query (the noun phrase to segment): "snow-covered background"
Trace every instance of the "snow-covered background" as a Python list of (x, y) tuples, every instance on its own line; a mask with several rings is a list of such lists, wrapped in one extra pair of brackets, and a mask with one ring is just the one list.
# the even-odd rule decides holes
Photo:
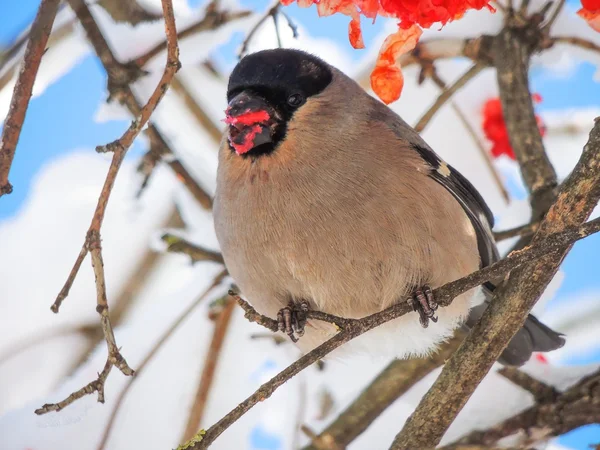
[[(0, 201), (0, 448), (9, 450), (40, 449), (96, 449), (121, 391), (131, 380), (114, 370), (106, 383), (106, 404), (101, 405), (90, 395), (62, 411), (38, 417), (32, 411), (45, 402), (56, 402), (93, 379), (104, 363), (107, 348), (101, 342), (86, 360), (84, 356), (94, 338), (87, 332), (97, 321), (92, 270), (87, 260), (58, 316), (48, 309), (65, 280), (82, 243), (109, 163), (108, 156), (96, 154), (92, 148), (120, 136), (130, 116), (117, 105), (106, 105), (105, 75), (81, 29), (75, 25), (72, 33), (47, 50), (10, 178), (16, 191)], [(157, 168), (141, 198), (135, 198), (141, 179), (134, 168), (148, 143), (141, 136), (128, 155), (111, 198), (102, 232), (109, 300), (113, 313), (122, 305), (116, 339), (131, 366), (136, 369), (177, 317), (204, 292), (222, 268), (210, 262), (191, 265), (185, 256), (165, 254), (158, 238), (165, 227), (179, 229), (186, 238), (210, 248), (218, 249), (209, 212), (203, 211), (165, 165)], [(226, 291), (229, 281), (210, 291), (136, 378), (119, 411), (104, 448), (173, 448), (180, 442), (214, 326), (208, 317), (209, 304)], [(288, 449), (308, 440), (295, 426), (305, 424), (317, 432), (327, 425), (389, 361), (360, 357), (327, 363), (324, 371), (312, 367), (282, 386), (273, 397), (255, 407), (216, 441), (213, 449)], [(565, 348), (530, 362), (524, 370), (562, 389), (600, 363), (600, 279), (596, 262), (600, 239), (595, 236), (577, 245), (535, 311), (543, 321), (568, 335)], [(575, 165), (595, 116), (600, 116), (600, 89), (596, 73), (600, 53), (558, 46), (535, 60), (531, 87), (544, 98), (537, 109), (549, 129), (543, 141), (562, 180)], [(511, 198), (508, 203), (493, 180), (489, 166), (451, 104), (446, 105), (424, 132), (425, 140), (478, 187), (497, 217), (497, 230), (527, 223), (529, 210), (516, 164), (505, 157), (492, 162)], [(236, 308), (223, 350), (202, 425), (208, 427), (299, 355), (291, 345), (275, 346), (271, 340), (249, 338), (262, 330), (244, 320)], [(232, 10), (250, 8), (258, 14), (181, 42), (183, 68), (178, 77), (218, 128), (221, 124), (227, 72), (234, 66), (240, 41), (267, 7), (265, 1), (228, 2), (221, 3)], [(353, 51), (347, 41), (347, 17), (316, 18), (316, 12), (291, 6), (285, 10), (299, 26), (300, 38), (295, 41), (283, 19), (280, 24), (284, 45), (308, 49), (356, 78), (364, 74), (393, 23), (363, 24), (367, 50)], [(208, 192), (214, 192), (217, 145), (174, 90), (169, 91), (153, 118), (177, 155)], [(531, 396), (493, 372), (486, 379), (444, 438), (447, 443), (474, 427), (483, 428), (532, 404)], [(350, 449), (386, 448), (436, 376), (434, 372), (403, 396), (351, 445)], [(117, 25), (98, 5), (91, 9), (121, 61), (140, 55), (163, 39), (163, 24)], [(454, 97), (453, 103), (464, 113), (488, 150), (481, 128), (483, 102), (497, 94), (494, 71), (487, 69)], [(430, 81), (416, 85), (417, 68), (408, 68), (402, 98), (392, 106), (410, 123), (415, 123), (440, 92)], [(446, 36), (474, 36), (499, 29), (501, 16), (475, 11), (440, 31), (426, 31), (422, 39)], [(0, 44), (7, 44), (34, 17), (37, 0), (0, 4)], [(554, 34), (584, 37), (600, 45), (600, 36), (574, 15), (577, 3), (568, 3), (555, 26)], [(545, 447), (583, 449), (600, 440), (600, 427), (591, 426), (549, 444)], [(179, 30), (204, 16), (201, 1), (174, 0)], [(159, 77), (164, 55), (149, 63), (150, 75), (134, 84), (135, 93), (146, 97)], [(250, 51), (276, 46), (273, 23), (268, 20), (251, 43)], [(438, 62), (438, 71), (448, 84), (470, 66), (467, 60)], [(0, 91), (0, 118), (5, 115), (13, 88), (10, 82)], [(67, 7), (58, 15), (54, 30), (70, 24), (74, 17)], [(129, 281), (149, 259), (153, 266), (142, 273), (140, 286), (132, 290)], [(160, 0), (143, 0), (142, 4), (158, 12)], [(220, 77), (201, 64), (208, 59), (219, 69)], [(8, 63), (0, 72), (0, 80), (7, 72)], [(173, 219), (176, 208), (182, 219)]]

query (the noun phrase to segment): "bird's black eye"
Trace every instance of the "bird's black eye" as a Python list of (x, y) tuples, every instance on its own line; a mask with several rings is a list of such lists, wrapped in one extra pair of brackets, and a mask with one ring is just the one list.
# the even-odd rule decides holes
[(305, 99), (303, 95), (299, 93), (295, 93), (293, 94), (292, 94), (288, 97), (287, 102), (290, 106), (295, 107), (297, 107), (303, 104)]

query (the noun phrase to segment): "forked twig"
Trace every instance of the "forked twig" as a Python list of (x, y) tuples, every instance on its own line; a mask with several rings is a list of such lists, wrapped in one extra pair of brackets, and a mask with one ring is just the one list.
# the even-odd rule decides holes
[(103, 187), (82, 249), (64, 287), (52, 307), (52, 311), (58, 313), (61, 304), (69, 290), (86, 255), (90, 253), (96, 281), (97, 305), (96, 309), (100, 316), (101, 323), (108, 349), (108, 356), (104, 369), (96, 379), (83, 388), (70, 395), (67, 399), (55, 404), (46, 404), (36, 410), (36, 414), (44, 414), (51, 411), (58, 411), (84, 395), (98, 392), (98, 402), (104, 402), (104, 384), (112, 367), (116, 366), (125, 375), (133, 376), (134, 372), (128, 365), (117, 346), (109, 316), (103, 260), (102, 257), (100, 232), (106, 209), (119, 169), (127, 151), (148, 120), (167, 90), (171, 80), (180, 67), (175, 20), (173, 11), (172, 0), (162, 0), (162, 6), (165, 19), (165, 31), (168, 43), (168, 51), (166, 67), (158, 85), (145, 106), (141, 110), (140, 117), (132, 122), (121, 138), (106, 145), (96, 147), (97, 152), (113, 151), (113, 158)]
[[(140, 364), (137, 371), (138, 375), (142, 372), (158, 353), (161, 348), (185, 320), (206, 297), (212, 290), (220, 284), (227, 275), (227, 271), (221, 271), (214, 279), (210, 286), (191, 304), (181, 313), (171, 325), (160, 337), (152, 348), (148, 353)], [(103, 450), (106, 446), (113, 426), (119, 411), (127, 394), (138, 377), (128, 378), (128, 382), (116, 399), (115, 404), (103, 433), (102, 438), (96, 450)]]

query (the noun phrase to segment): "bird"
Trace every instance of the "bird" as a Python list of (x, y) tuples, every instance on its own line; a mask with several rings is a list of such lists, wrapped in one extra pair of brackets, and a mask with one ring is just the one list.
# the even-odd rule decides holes
[[(304, 51), (280, 48), (260, 51), (243, 57), (231, 72), (227, 87), (226, 129), (220, 145), (213, 213), (215, 230), (227, 270), (242, 293), (259, 314), (277, 318), (279, 330), (287, 333), (303, 353), (310, 351), (338, 332), (334, 324), (306, 319), (307, 310), (320, 311), (347, 318), (363, 318), (409, 297), (414, 311), (386, 323), (343, 345), (339, 354), (356, 352), (400, 358), (430, 355), (460, 327), (471, 328), (484, 311), (495, 287), (491, 282), (456, 297), (448, 307), (438, 307), (431, 290), (499, 261), (499, 254), (492, 234), (493, 216), (481, 195), (463, 175), (441, 159), (414, 129), (388, 107), (370, 95), (348, 76), (318, 57)], [(513, 338), (498, 360), (503, 364), (521, 366), (536, 352), (554, 350), (564, 345), (565, 338), (530, 315), (522, 328)]]

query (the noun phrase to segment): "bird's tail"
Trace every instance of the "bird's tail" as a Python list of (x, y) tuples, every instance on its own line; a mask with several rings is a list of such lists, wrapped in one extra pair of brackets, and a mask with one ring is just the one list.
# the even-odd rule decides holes
[[(503, 352), (498, 360), (501, 364), (513, 366), (520, 366), (526, 363), (530, 358), (533, 352), (548, 352), (562, 347), (565, 343), (564, 335), (554, 331), (542, 323), (533, 315), (529, 314), (523, 327), (516, 333)], [(493, 291), (495, 287), (490, 283), (486, 283), (483, 290), (486, 296), (486, 301), (480, 305), (476, 306), (470, 311), (469, 316), (465, 324), (467, 328), (471, 328), (479, 319), (487, 307)]]

